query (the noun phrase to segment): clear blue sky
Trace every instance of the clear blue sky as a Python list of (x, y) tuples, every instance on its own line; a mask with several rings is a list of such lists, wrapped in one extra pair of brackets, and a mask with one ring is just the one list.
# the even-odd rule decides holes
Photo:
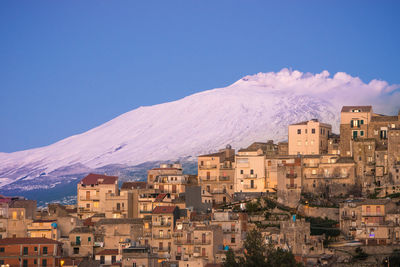
[(178, 99), (196, 92), (228, 85), (246, 75), (259, 72), (278, 71), (285, 67), (296, 69), (305, 72), (320, 72), (325, 69), (332, 73), (343, 71), (362, 78), (366, 83), (375, 77), (393, 83), (400, 83), (400, 1), (270, 1), (236, 0), (128, 1), (110, 0), (83, 1), (21, 1), (3, 0), (0, 4), (0, 152), (9, 152), (47, 145), (66, 137), (86, 131), (128, 111), (143, 105), (150, 105)]

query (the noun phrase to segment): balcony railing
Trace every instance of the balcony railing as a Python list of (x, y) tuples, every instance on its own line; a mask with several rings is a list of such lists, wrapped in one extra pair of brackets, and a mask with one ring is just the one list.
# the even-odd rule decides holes
[(257, 189), (257, 187), (255, 184), (253, 187), (250, 185), (244, 185), (244, 189)]
[(153, 239), (169, 239), (171, 238), (171, 234), (154, 235), (153, 233)]
[(71, 244), (71, 246), (80, 246), (81, 244), (81, 242), (70, 242)]
[(140, 213), (143, 214), (151, 214), (152, 212), (153, 211), (141, 210), (140, 209)]
[(194, 243), (196, 245), (209, 245), (211, 244), (211, 240), (195, 240)]
[(171, 226), (171, 222), (153, 222), (152, 225), (154, 227), (167, 227)]
[(217, 167), (217, 165), (211, 164), (213, 165), (209, 164), (211, 165), (199, 165), (199, 169), (216, 169)]
[(221, 181), (229, 181), (230, 179), (230, 177), (228, 176), (220, 176), (219, 179)]
[(257, 174), (243, 174), (243, 178), (247, 178), (245, 179), (250, 178), (257, 178)]
[(291, 174), (286, 174), (286, 178), (297, 178), (297, 174), (295, 173)]
[(364, 212), (363, 211), (362, 216), (375, 217), (385, 216), (386, 215), (380, 212), (379, 213), (375, 212)]
[(306, 167), (313, 168), (318, 167), (319, 164), (315, 163), (304, 163), (303, 166)]
[(218, 180), (218, 176), (199, 176), (199, 180), (202, 181), (216, 181)]
[(225, 234), (238, 233), (238, 230), (236, 229), (223, 229), (223, 233)]
[(178, 245), (189, 245), (194, 244), (194, 240), (188, 240), (184, 239), (186, 240), (177, 240), (174, 242)]
[(297, 184), (292, 184), (294, 185), (288, 184), (286, 184), (286, 188), (289, 189), (296, 189), (297, 188)]
[(357, 219), (357, 215), (341, 215), (341, 219), (346, 220), (356, 220)]

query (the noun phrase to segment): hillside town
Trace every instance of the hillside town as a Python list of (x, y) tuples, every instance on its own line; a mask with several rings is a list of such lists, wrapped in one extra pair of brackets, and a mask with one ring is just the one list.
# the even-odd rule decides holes
[(247, 147), (236, 150), (227, 144), (225, 148), (216, 148), (214, 153), (198, 155), (198, 174), (187, 174), (180, 163), (165, 163), (147, 171), (147, 181), (120, 181), (119, 177), (98, 173), (90, 173), (78, 182), (76, 205), (49, 204), (46, 208), (38, 208), (35, 200), (14, 196), (0, 196), (0, 266), (64, 266), (183, 267), (205, 267), (228, 266), (228, 254), (240, 259), (250, 253), (245, 247), (250, 233), (258, 232), (267, 248), (290, 253), (299, 265), (308, 266), (391, 266), (400, 260), (400, 112), (396, 115), (375, 114), (372, 106), (343, 106), (340, 115), (340, 134), (333, 133), (331, 124), (314, 119), (288, 125), (288, 141), (275, 143), (271, 140), (256, 140)]

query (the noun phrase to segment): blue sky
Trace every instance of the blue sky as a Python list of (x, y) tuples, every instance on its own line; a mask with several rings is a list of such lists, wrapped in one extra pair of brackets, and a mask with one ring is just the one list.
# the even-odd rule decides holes
[(148, 1), (13, 1), (0, 1), (0, 152), (10, 152), (47, 145), (74, 134), (82, 133), (136, 107), (175, 100), (199, 91), (226, 86), (246, 75), (261, 72), (278, 71), (285, 67), (315, 73), (327, 69), (331, 74), (342, 71), (368, 82), (372, 79), (381, 79), (393, 84), (400, 84), (400, 31), (400, 1), (234, 1), (216, 0)]

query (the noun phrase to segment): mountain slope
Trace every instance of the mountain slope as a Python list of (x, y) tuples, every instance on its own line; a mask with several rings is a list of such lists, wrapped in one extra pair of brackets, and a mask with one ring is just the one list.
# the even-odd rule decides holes
[[(44, 188), (65, 182), (59, 177), (69, 177), (107, 166), (113, 166), (112, 170), (126, 168), (150, 161), (173, 160), (190, 157), (217, 150), (229, 143), (235, 148), (245, 147), (254, 141), (264, 141), (271, 139), (278, 141), (286, 139), (288, 124), (310, 119), (317, 118), (324, 122), (331, 123), (337, 132), (341, 105), (376, 104), (390, 102), (384, 107), (394, 110), (399, 102), (398, 86), (390, 86), (385, 82), (372, 80), (368, 85), (358, 79), (343, 73), (338, 73), (332, 79), (326, 71), (316, 75), (284, 69), (277, 73), (261, 73), (251, 76), (247, 76), (228, 87), (210, 90), (195, 94), (176, 101), (147, 107), (142, 107), (126, 113), (100, 126), (81, 134), (70, 137), (45, 147), (11, 153), (0, 153), (0, 188), (6, 189), (20, 187), (22, 182), (29, 185), (24, 189)], [(364, 97), (353, 98), (360, 90), (364, 90)]]

